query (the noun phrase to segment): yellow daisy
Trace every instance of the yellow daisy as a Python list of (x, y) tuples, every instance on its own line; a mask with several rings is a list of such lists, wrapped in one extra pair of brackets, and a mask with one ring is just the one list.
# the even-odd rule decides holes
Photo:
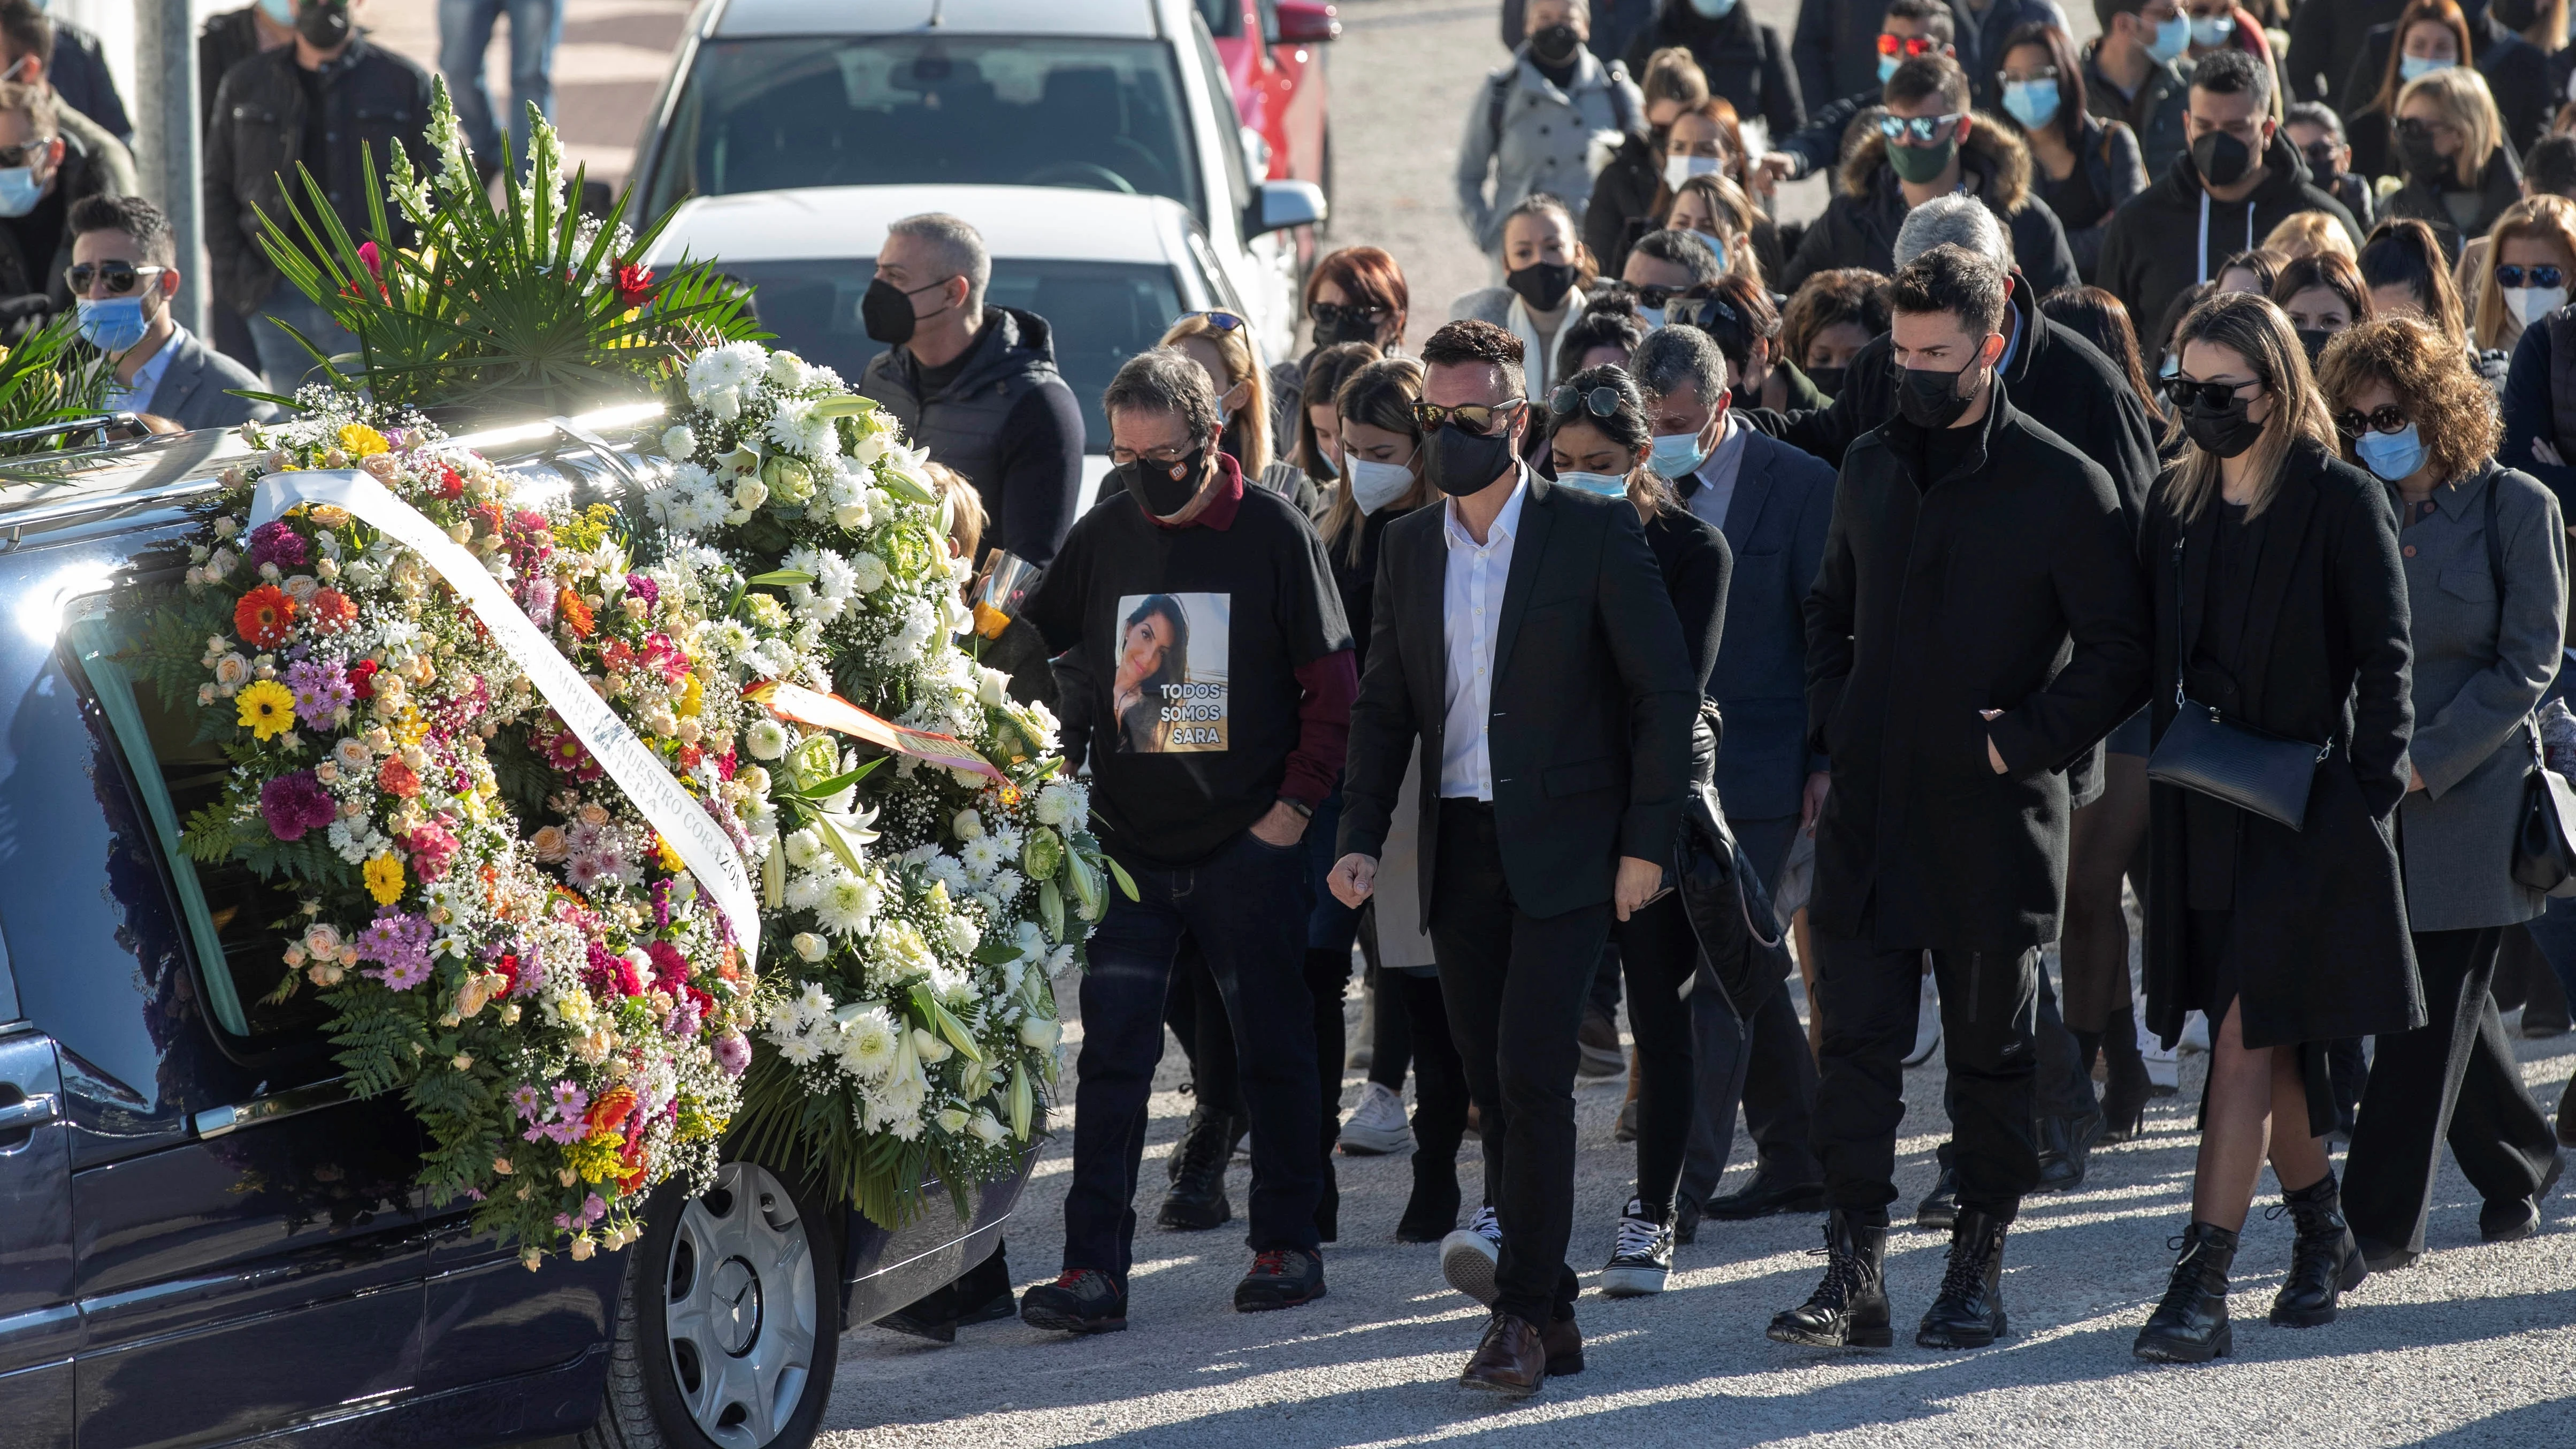
[(296, 722), (293, 693), (284, 685), (274, 680), (260, 680), (245, 687), (236, 698), (238, 723), (252, 730), (256, 740), (265, 742), (292, 729)]
[(339, 430), (338, 439), (341, 450), (353, 460), (390, 451), (390, 444), (378, 431), (364, 424), (353, 423), (345, 425)]

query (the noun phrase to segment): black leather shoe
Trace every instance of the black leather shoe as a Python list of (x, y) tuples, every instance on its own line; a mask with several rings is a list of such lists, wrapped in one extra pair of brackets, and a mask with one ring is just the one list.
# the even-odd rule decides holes
[(1884, 1281), (1884, 1260), (1888, 1227), (1883, 1223), (1863, 1223), (1845, 1209), (1829, 1212), (1824, 1229), (1826, 1268), (1823, 1280), (1803, 1305), (1774, 1315), (1766, 1334), (1775, 1341), (1814, 1347), (1888, 1347), (1892, 1345), (1891, 1314)]
[(2339, 1313), (2339, 1294), (2357, 1287), (2368, 1274), (2361, 1251), (2340, 1211), (2339, 1183), (2332, 1172), (2308, 1188), (2283, 1194), (2282, 1207), (2292, 1217), (2296, 1230), (2291, 1269), (2272, 1305), (2268, 1320), (2278, 1327), (2311, 1327), (2333, 1322)]
[(1212, 1229), (1231, 1220), (1231, 1209), (1224, 1190), (1224, 1174), (1231, 1153), (1232, 1115), (1195, 1107), (1173, 1154), (1176, 1165), (1169, 1192), (1156, 1219), (1165, 1228), (1188, 1231)]
[(2232, 1331), (2227, 1311), (2228, 1276), (2238, 1244), (2238, 1234), (2195, 1220), (2174, 1243), (2180, 1250), (2166, 1293), (2133, 1344), (2133, 1354), (2144, 1360), (2173, 1363), (2203, 1363), (2232, 1352)]
[(1715, 1220), (1740, 1221), (1793, 1212), (1813, 1212), (1824, 1208), (1822, 1182), (1790, 1183), (1767, 1179), (1758, 1171), (1745, 1187), (1736, 1192), (1711, 1198), (1700, 1210), (1702, 1216)]
[(2006, 1333), (2007, 1321), (2000, 1286), (2003, 1246), (2007, 1224), (1982, 1210), (1962, 1209), (1957, 1217), (1940, 1292), (1918, 1327), (1917, 1346), (1931, 1349), (1986, 1347)]
[(2068, 1192), (2081, 1186), (2088, 1169), (2090, 1148), (2105, 1129), (2105, 1113), (2097, 1110), (2076, 1117), (2041, 1117), (2035, 1121), (2040, 1175), (2037, 1192)]
[(2539, 1205), (2549, 1194), (2558, 1180), (2563, 1167), (2563, 1158), (2555, 1157), (2533, 1196), (2500, 1202), (2488, 1202), (2482, 1206), (2480, 1216), (2481, 1241), (2500, 1242), (2514, 1241), (2534, 1235), (2539, 1231), (2541, 1220)]
[(1959, 1184), (1955, 1168), (1944, 1164), (1933, 1190), (1917, 1204), (1913, 1225), (1918, 1229), (1944, 1231), (1954, 1228), (1959, 1212), (1957, 1197)]

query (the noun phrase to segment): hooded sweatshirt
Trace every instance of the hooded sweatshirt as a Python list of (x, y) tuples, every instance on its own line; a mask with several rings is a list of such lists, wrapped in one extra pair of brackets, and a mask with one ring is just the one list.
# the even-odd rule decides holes
[[(1773, 282), (1778, 291), (1793, 294), (1807, 277), (1824, 270), (1858, 267), (1891, 274), (1894, 243), (1910, 209), (1886, 155), (1887, 141), (1866, 114), (1859, 120), (1859, 138), (1841, 168), (1835, 197), (1806, 234), (1795, 257)], [(2042, 295), (2080, 280), (2059, 220), (2031, 191), (2031, 161), (2025, 145), (2005, 121), (1979, 113), (1960, 149), (1961, 184), (1985, 203), (2004, 223), (2013, 245), (2016, 264)]]
[(2237, 201), (2216, 201), (2203, 186), (2197, 165), (2188, 152), (2178, 155), (2165, 175), (2122, 207), (2107, 227), (2096, 282), (2121, 299), (2139, 329), (2142, 346), (2155, 346), (2154, 332), (2174, 296), (2210, 278), (2227, 256), (2258, 246), (2279, 222), (2300, 211), (2324, 211), (2341, 223), (2358, 249), (2362, 239), (2348, 211), (2330, 195), (2310, 183), (2303, 156), (2278, 130), (2262, 158), (2267, 175), (2249, 196)]

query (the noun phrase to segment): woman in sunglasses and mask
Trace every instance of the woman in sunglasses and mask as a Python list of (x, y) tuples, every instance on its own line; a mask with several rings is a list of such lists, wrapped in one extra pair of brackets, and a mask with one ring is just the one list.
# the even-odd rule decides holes
[(2383, 482), (2395, 497), (2409, 610), (2414, 721), (2398, 832), (2412, 942), (2429, 1022), (2410, 1031), (2381, 1033), (2346, 1161), (2345, 1211), (2368, 1269), (2400, 1269), (2422, 1253), (2433, 1179), (2446, 1136), (2463, 1173), (2484, 1200), (2479, 1231), (2485, 1241), (2515, 1240), (2538, 1229), (2537, 1201), (2560, 1170), (2551, 1124), (2527, 1091), (2489, 990), (2504, 929), (2540, 916), (2547, 898), (2513, 879), (2507, 845), (2516, 833), (2535, 744), (2525, 725), (2558, 670), (2567, 584), (2560, 506), (2540, 482), (2494, 461), (2500, 431), (2485, 387), (2439, 332), (2408, 316), (2363, 324), (2329, 346), (2319, 376), (2348, 455)]
[(1272, 366), (1269, 377), (1274, 437), (1286, 438), (1296, 424), (1288, 412), (1304, 391), (1304, 369), (1317, 352), (1340, 343), (1368, 343), (1382, 356), (1400, 353), (1408, 320), (1409, 288), (1399, 265), (1389, 253), (1370, 245), (1340, 248), (1315, 261), (1301, 296), (1306, 319), (1311, 327), (1310, 349), (1303, 357), (1286, 359)]
[[(2189, 444), (2154, 489), (2140, 535), (2141, 558), (2152, 592), (2150, 860), (2145, 966), (2149, 1027), (2170, 1045), (2196, 1008), (2214, 1025), (2191, 1214), (2167, 1291), (2133, 1348), (2150, 1361), (2202, 1362), (2231, 1352), (2227, 1279), (2267, 1150), (2297, 1232), (2289, 1275), (2270, 1308), (2275, 1325), (2325, 1324), (2364, 1269), (2342, 1217), (2325, 1141), (2335, 1122), (2326, 1059), (2333, 1039), (2407, 1031), (2425, 1022), (2389, 820), (2406, 791), (2410, 726), (2408, 596), (2394, 521), (2379, 482), (2339, 458), (2327, 409), (2286, 315), (2258, 294), (2212, 295), (2177, 330), (2178, 371), (2166, 384)], [(2177, 782), (2242, 774), (2261, 765), (2281, 787), (2221, 797)]]
[[(1668, 892), (1612, 928), (1625, 974), (1637, 1063), (1637, 1186), (1615, 1229), (1613, 1250), (1599, 1285), (1607, 1297), (1661, 1292), (1669, 1272), (1674, 1242), (1674, 1208), (1690, 1134), (1695, 1068), (1690, 1014), (1680, 993), (1698, 962), (1698, 947), (1677, 892)], [(1643, 398), (1625, 369), (1602, 366), (1575, 374), (1548, 397), (1549, 451), (1557, 485), (1627, 500), (1636, 508), (1681, 624), (1696, 684), (1703, 697), (1718, 652), (1732, 558), (1722, 532), (1685, 509), (1669, 483), (1647, 466), (1653, 442)], [(1694, 781), (1706, 784), (1713, 776), (1717, 743), (1704, 705), (1692, 752)]]

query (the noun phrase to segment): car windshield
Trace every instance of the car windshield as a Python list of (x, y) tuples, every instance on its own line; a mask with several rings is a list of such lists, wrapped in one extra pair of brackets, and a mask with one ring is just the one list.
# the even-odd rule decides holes
[[(1050, 327), (1057, 366), (1082, 408), (1088, 452), (1106, 453), (1109, 433), (1098, 402), (1121, 363), (1155, 344), (1183, 307), (1172, 270), (1148, 264), (995, 258), (987, 305), (1015, 308), (1043, 318)], [(865, 259), (728, 265), (725, 271), (754, 289), (754, 308), (763, 327), (777, 334), (775, 345), (834, 368), (854, 383), (882, 347), (867, 336), (858, 307), (874, 273), (871, 262)]]
[(663, 141), (649, 208), (658, 215), (687, 197), (816, 186), (957, 183), (1072, 186), (1169, 197), (1206, 217), (1171, 49), (1160, 42), (1053, 37), (807, 37), (712, 42), (699, 50)]

